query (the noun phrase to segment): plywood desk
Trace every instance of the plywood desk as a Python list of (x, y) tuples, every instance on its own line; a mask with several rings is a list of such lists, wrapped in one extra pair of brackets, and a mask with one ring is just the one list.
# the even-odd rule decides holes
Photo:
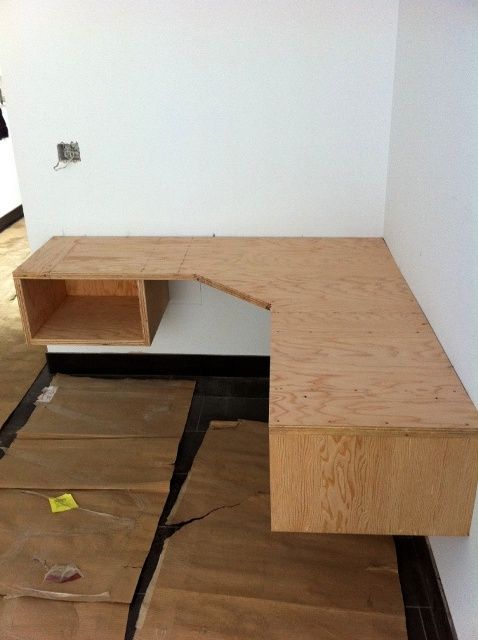
[(478, 415), (434, 333), (393, 260), (383, 239), (278, 238), (54, 237), (14, 272), (27, 340), (33, 343), (60, 344), (150, 344), (168, 301), (168, 280), (196, 280), (270, 310), (272, 323), (270, 401), (271, 520), (273, 530), (385, 534), (464, 535), (469, 531), (478, 475)]

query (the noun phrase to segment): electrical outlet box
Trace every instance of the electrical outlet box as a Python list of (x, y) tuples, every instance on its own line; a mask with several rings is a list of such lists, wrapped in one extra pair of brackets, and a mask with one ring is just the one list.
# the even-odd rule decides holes
[(58, 160), (63, 163), (76, 162), (81, 161), (80, 151), (78, 142), (73, 142), (68, 143), (62, 142), (57, 144)]

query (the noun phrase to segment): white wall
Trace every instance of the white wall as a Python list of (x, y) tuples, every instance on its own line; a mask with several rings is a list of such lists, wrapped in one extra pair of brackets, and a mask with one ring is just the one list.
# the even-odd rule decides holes
[[(0, 140), (0, 218), (9, 213), (21, 204), (21, 198), (12, 145), (11, 137)], [(6, 107), (2, 107), (2, 113), (6, 121), (8, 127), (9, 122)]]
[[(477, 137), (478, 93), (478, 6), (475, 0), (400, 0), (395, 84), (390, 152), (388, 201), (385, 219), (385, 238), (393, 254), (474, 402), (478, 405), (478, 211), (476, 198), (478, 158)], [(478, 503), (470, 539), (434, 538), (431, 543), (460, 640), (477, 640), (478, 634)]]
[[(30, 241), (34, 249), (54, 234), (281, 235), (382, 236), (398, 0), (195, 0), (68, 0), (3, 0), (0, 6), (0, 57), (7, 87), (16, 154)], [(54, 173), (57, 141), (79, 140), (82, 164)], [(238, 325), (221, 328), (235, 353), (251, 348), (250, 337), (238, 338)], [(206, 339), (203, 329), (190, 320), (188, 330), (201, 336), (203, 352), (214, 350), (215, 336)], [(165, 336), (161, 348), (191, 349), (188, 342), (182, 347), (173, 333)]]
[(12, 211), (21, 204), (21, 198), (16, 171), (11, 138), (0, 140), (0, 217)]

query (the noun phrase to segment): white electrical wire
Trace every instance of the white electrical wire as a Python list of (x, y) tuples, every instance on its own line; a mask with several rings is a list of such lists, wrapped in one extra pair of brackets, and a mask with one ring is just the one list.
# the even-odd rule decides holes
[(58, 171), (65, 168), (74, 161), (70, 159), (70, 160), (63, 161), (65, 160), (58, 160), (57, 164), (52, 168), (56, 171)]

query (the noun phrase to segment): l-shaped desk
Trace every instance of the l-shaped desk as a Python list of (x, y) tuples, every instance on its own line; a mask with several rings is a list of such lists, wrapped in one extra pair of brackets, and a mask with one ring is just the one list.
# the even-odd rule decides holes
[(168, 280), (196, 280), (270, 310), (272, 324), (269, 421), (272, 530), (285, 531), (429, 535), (467, 535), (470, 526), (478, 476), (478, 414), (435, 335), (381, 238), (69, 237), (53, 237), (13, 273), (27, 341), (37, 344), (96, 344), (131, 345), (150, 344), (168, 302)]

